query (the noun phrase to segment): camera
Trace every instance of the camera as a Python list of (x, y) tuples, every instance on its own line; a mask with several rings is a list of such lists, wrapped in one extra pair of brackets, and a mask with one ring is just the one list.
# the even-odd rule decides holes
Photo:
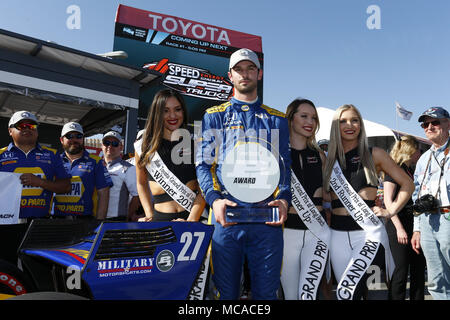
[(423, 213), (433, 211), (439, 207), (439, 203), (437, 199), (433, 196), (429, 194), (427, 194), (417, 199), (414, 204), (409, 208), (412, 209), (414, 215), (417, 216)]

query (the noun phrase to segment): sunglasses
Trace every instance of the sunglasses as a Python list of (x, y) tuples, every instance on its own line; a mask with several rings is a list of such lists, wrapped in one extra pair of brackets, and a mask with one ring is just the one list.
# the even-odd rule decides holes
[(15, 124), (14, 127), (15, 128), (20, 131), (25, 130), (23, 129), (36, 130), (38, 126), (37, 124), (25, 123), (21, 123), (19, 124)]
[(112, 146), (113, 147), (118, 147), (120, 143), (117, 141), (113, 141), (105, 140), (104, 142), (103, 140), (103, 145), (106, 147)]
[(421, 123), (421, 127), (425, 129), (426, 127), (427, 129), (430, 123), (434, 126), (436, 126), (440, 125), (440, 120), (432, 120), (434, 121), (425, 122)]
[(74, 139), (82, 139), (84, 135), (80, 133), (67, 133), (64, 137), (69, 140)]

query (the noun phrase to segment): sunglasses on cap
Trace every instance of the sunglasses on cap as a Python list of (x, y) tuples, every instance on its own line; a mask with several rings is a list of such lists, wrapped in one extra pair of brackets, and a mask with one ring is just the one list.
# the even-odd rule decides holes
[(84, 135), (80, 133), (67, 133), (68, 134), (64, 135), (65, 138), (69, 140), (74, 139), (82, 139)]
[(435, 120), (426, 122), (422, 122), (421, 125), (421, 127), (425, 129), (426, 127), (427, 129), (430, 123), (434, 126), (436, 126), (440, 125), (440, 120), (439, 119)]
[(119, 142), (114, 140), (115, 141), (106, 140), (104, 142), (103, 140), (103, 145), (106, 147), (112, 146), (113, 147), (118, 147), (120, 143)]
[(19, 124), (15, 124), (13, 127), (20, 131), (25, 130), (23, 129), (36, 130), (38, 126), (37, 124), (27, 123), (17, 123)]

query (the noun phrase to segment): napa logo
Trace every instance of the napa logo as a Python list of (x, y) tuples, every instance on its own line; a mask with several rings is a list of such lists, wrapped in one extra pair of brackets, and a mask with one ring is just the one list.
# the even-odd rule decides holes
[(57, 202), (68, 203), (77, 203), (82, 197), (85, 190), (81, 177), (77, 176), (72, 176), (71, 181), (71, 191), (67, 193), (63, 194), (57, 194), (55, 197)]
[[(42, 179), (46, 179), (45, 173), (43, 172), (42, 168), (38, 167), (19, 167), (14, 170), (14, 173), (31, 173), (41, 178)], [(37, 187), (27, 186), (24, 185), (22, 191), (22, 196), (40, 196), (43, 192), (44, 191), (41, 187)]]

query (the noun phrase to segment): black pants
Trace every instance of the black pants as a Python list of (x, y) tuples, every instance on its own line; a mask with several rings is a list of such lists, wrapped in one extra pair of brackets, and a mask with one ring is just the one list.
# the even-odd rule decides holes
[(405, 229), (408, 235), (408, 243), (405, 245), (398, 243), (396, 229), (390, 220), (386, 225), (391, 250), (395, 264), (395, 268), (388, 290), (389, 288), (388, 294), (389, 300), (405, 300), (406, 296), (406, 288), (408, 276), (408, 270), (410, 277), (410, 300), (424, 300), (425, 278), (425, 267), (426, 263), (422, 251), (419, 255), (414, 252), (411, 246), (412, 228), (408, 223), (403, 223)]
[(153, 222), (160, 221), (171, 221), (175, 219), (181, 218), (186, 220), (188, 218), (189, 214), (189, 212), (188, 211), (184, 211), (177, 213), (165, 213), (154, 210), (153, 218), (152, 220)]

